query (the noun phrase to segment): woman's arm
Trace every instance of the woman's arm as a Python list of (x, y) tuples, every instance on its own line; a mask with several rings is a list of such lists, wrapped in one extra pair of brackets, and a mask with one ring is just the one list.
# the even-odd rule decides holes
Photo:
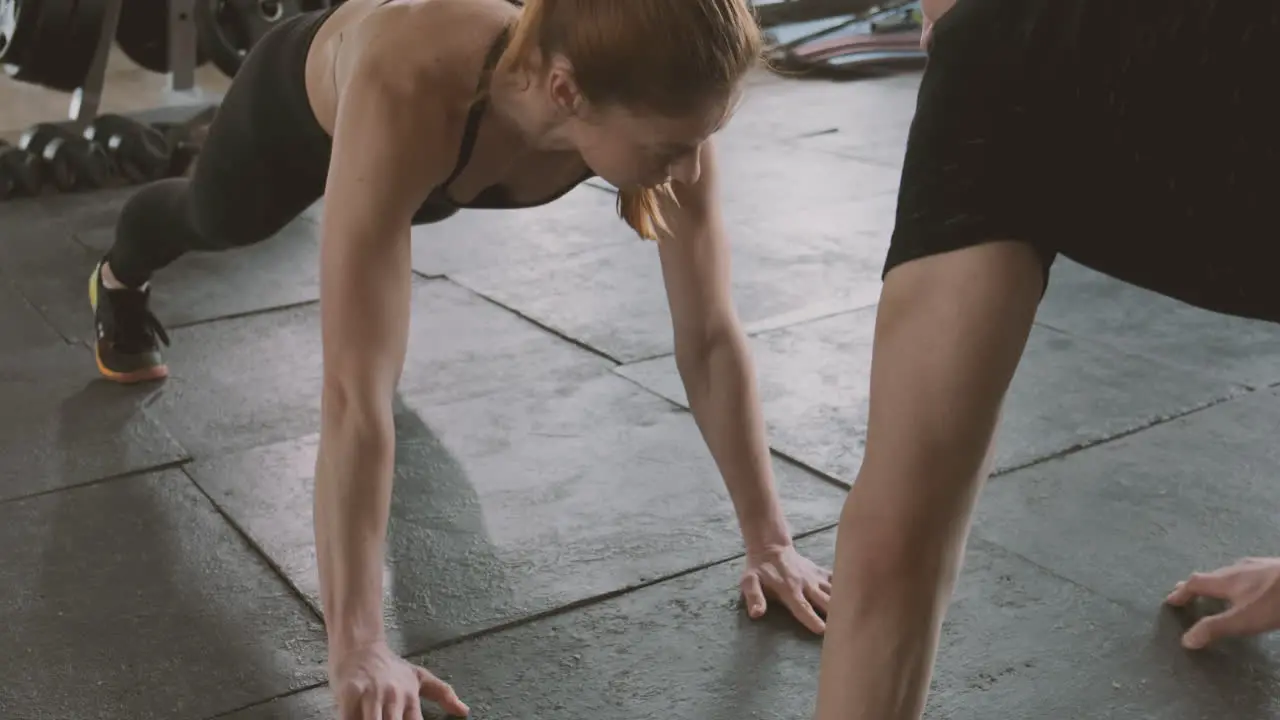
[(810, 600), (824, 610), (827, 574), (794, 553), (791, 534), (774, 485), (771, 459), (748, 341), (732, 300), (729, 245), (718, 205), (719, 185), (714, 146), (709, 141), (701, 147), (699, 180), (692, 184), (672, 183), (678, 207), (668, 203), (663, 210), (669, 229), (658, 246), (673, 325), (675, 359), (696, 422), (727, 486), (742, 530), (748, 556), (748, 570), (742, 586), (752, 615), (757, 617), (765, 611), (762, 589), (773, 590), (810, 629), (821, 633), (824, 624), (810, 605)]
[(415, 74), (401, 58), (389, 57), (375, 37), (351, 38), (346, 43), (360, 42), (365, 49), (351, 67), (338, 66), (339, 101), (322, 224), (320, 287), (324, 363), (320, 447), (317, 461), (314, 518), (322, 595), (332, 661), (384, 640), (382, 604), (384, 545), (392, 490), (394, 449), (392, 401), (406, 352), (411, 290), (410, 227), (412, 213), (447, 173), (451, 133), (438, 93), (429, 88), (420, 67)]
[(702, 146), (700, 179), (692, 185), (672, 183), (678, 208), (667, 203), (663, 210), (669, 229), (659, 244), (659, 253), (673, 326), (675, 359), (694, 417), (726, 482), (744, 533), (748, 550), (762, 550), (770, 546), (790, 544), (790, 532), (774, 489), (771, 461), (747, 338), (732, 302), (729, 244), (718, 205), (719, 184), (713, 146), (709, 141)]
[(993, 242), (906, 263), (887, 274), (879, 306), (873, 349), (867, 449), (861, 469), (845, 504), (838, 533), (834, 588), (821, 664), (817, 720), (918, 720), (923, 711), (942, 619), (960, 565), (976, 496), (989, 468), (990, 452), (1001, 404), (1024, 348), (1042, 291), (1042, 264), (1036, 252), (1024, 243)]

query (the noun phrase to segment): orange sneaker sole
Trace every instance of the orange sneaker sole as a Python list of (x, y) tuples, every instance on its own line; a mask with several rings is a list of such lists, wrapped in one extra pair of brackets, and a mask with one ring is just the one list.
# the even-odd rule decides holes
[(160, 365), (133, 372), (123, 373), (110, 370), (104, 365), (96, 348), (94, 354), (97, 367), (101, 375), (108, 380), (121, 384), (134, 384), (168, 378), (168, 369), (166, 365)]

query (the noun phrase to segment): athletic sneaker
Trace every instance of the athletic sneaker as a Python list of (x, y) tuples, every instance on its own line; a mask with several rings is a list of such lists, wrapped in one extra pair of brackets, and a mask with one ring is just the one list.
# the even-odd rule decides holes
[(95, 354), (99, 371), (106, 378), (119, 383), (129, 384), (165, 378), (168, 373), (159, 348), (160, 341), (167, 346), (169, 339), (162, 325), (148, 308), (149, 288), (116, 290), (107, 288), (102, 284), (101, 273), (102, 263), (98, 264), (90, 278), (89, 297), (94, 312), (96, 331)]

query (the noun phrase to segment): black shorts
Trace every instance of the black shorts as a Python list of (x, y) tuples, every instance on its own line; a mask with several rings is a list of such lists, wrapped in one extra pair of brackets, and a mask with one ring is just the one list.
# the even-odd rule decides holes
[(1280, 236), (1273, 219), (1280, 195), (1280, 4), (1237, 4), (1204, 0), (1158, 3), (1135, 0), (960, 0), (937, 24), (908, 141), (886, 274), (901, 263), (990, 241), (1011, 240), (1032, 244), (1042, 256), (1046, 274), (1058, 253), (1117, 278), (1216, 312), (1280, 321), (1280, 287), (1275, 284)]

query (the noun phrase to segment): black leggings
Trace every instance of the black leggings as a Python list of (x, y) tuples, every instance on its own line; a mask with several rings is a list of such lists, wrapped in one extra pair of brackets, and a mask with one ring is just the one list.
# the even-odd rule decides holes
[(268, 239), (323, 196), (331, 151), (331, 139), (315, 118), (306, 92), (305, 75), (306, 56), (315, 34), (331, 10), (303, 14), (279, 25), (255, 46), (236, 76), (211, 125), (192, 178), (165, 179), (142, 188), (125, 203), (118, 221), (116, 241), (106, 258), (116, 279), (135, 288), (188, 251), (218, 251), (255, 244)]

